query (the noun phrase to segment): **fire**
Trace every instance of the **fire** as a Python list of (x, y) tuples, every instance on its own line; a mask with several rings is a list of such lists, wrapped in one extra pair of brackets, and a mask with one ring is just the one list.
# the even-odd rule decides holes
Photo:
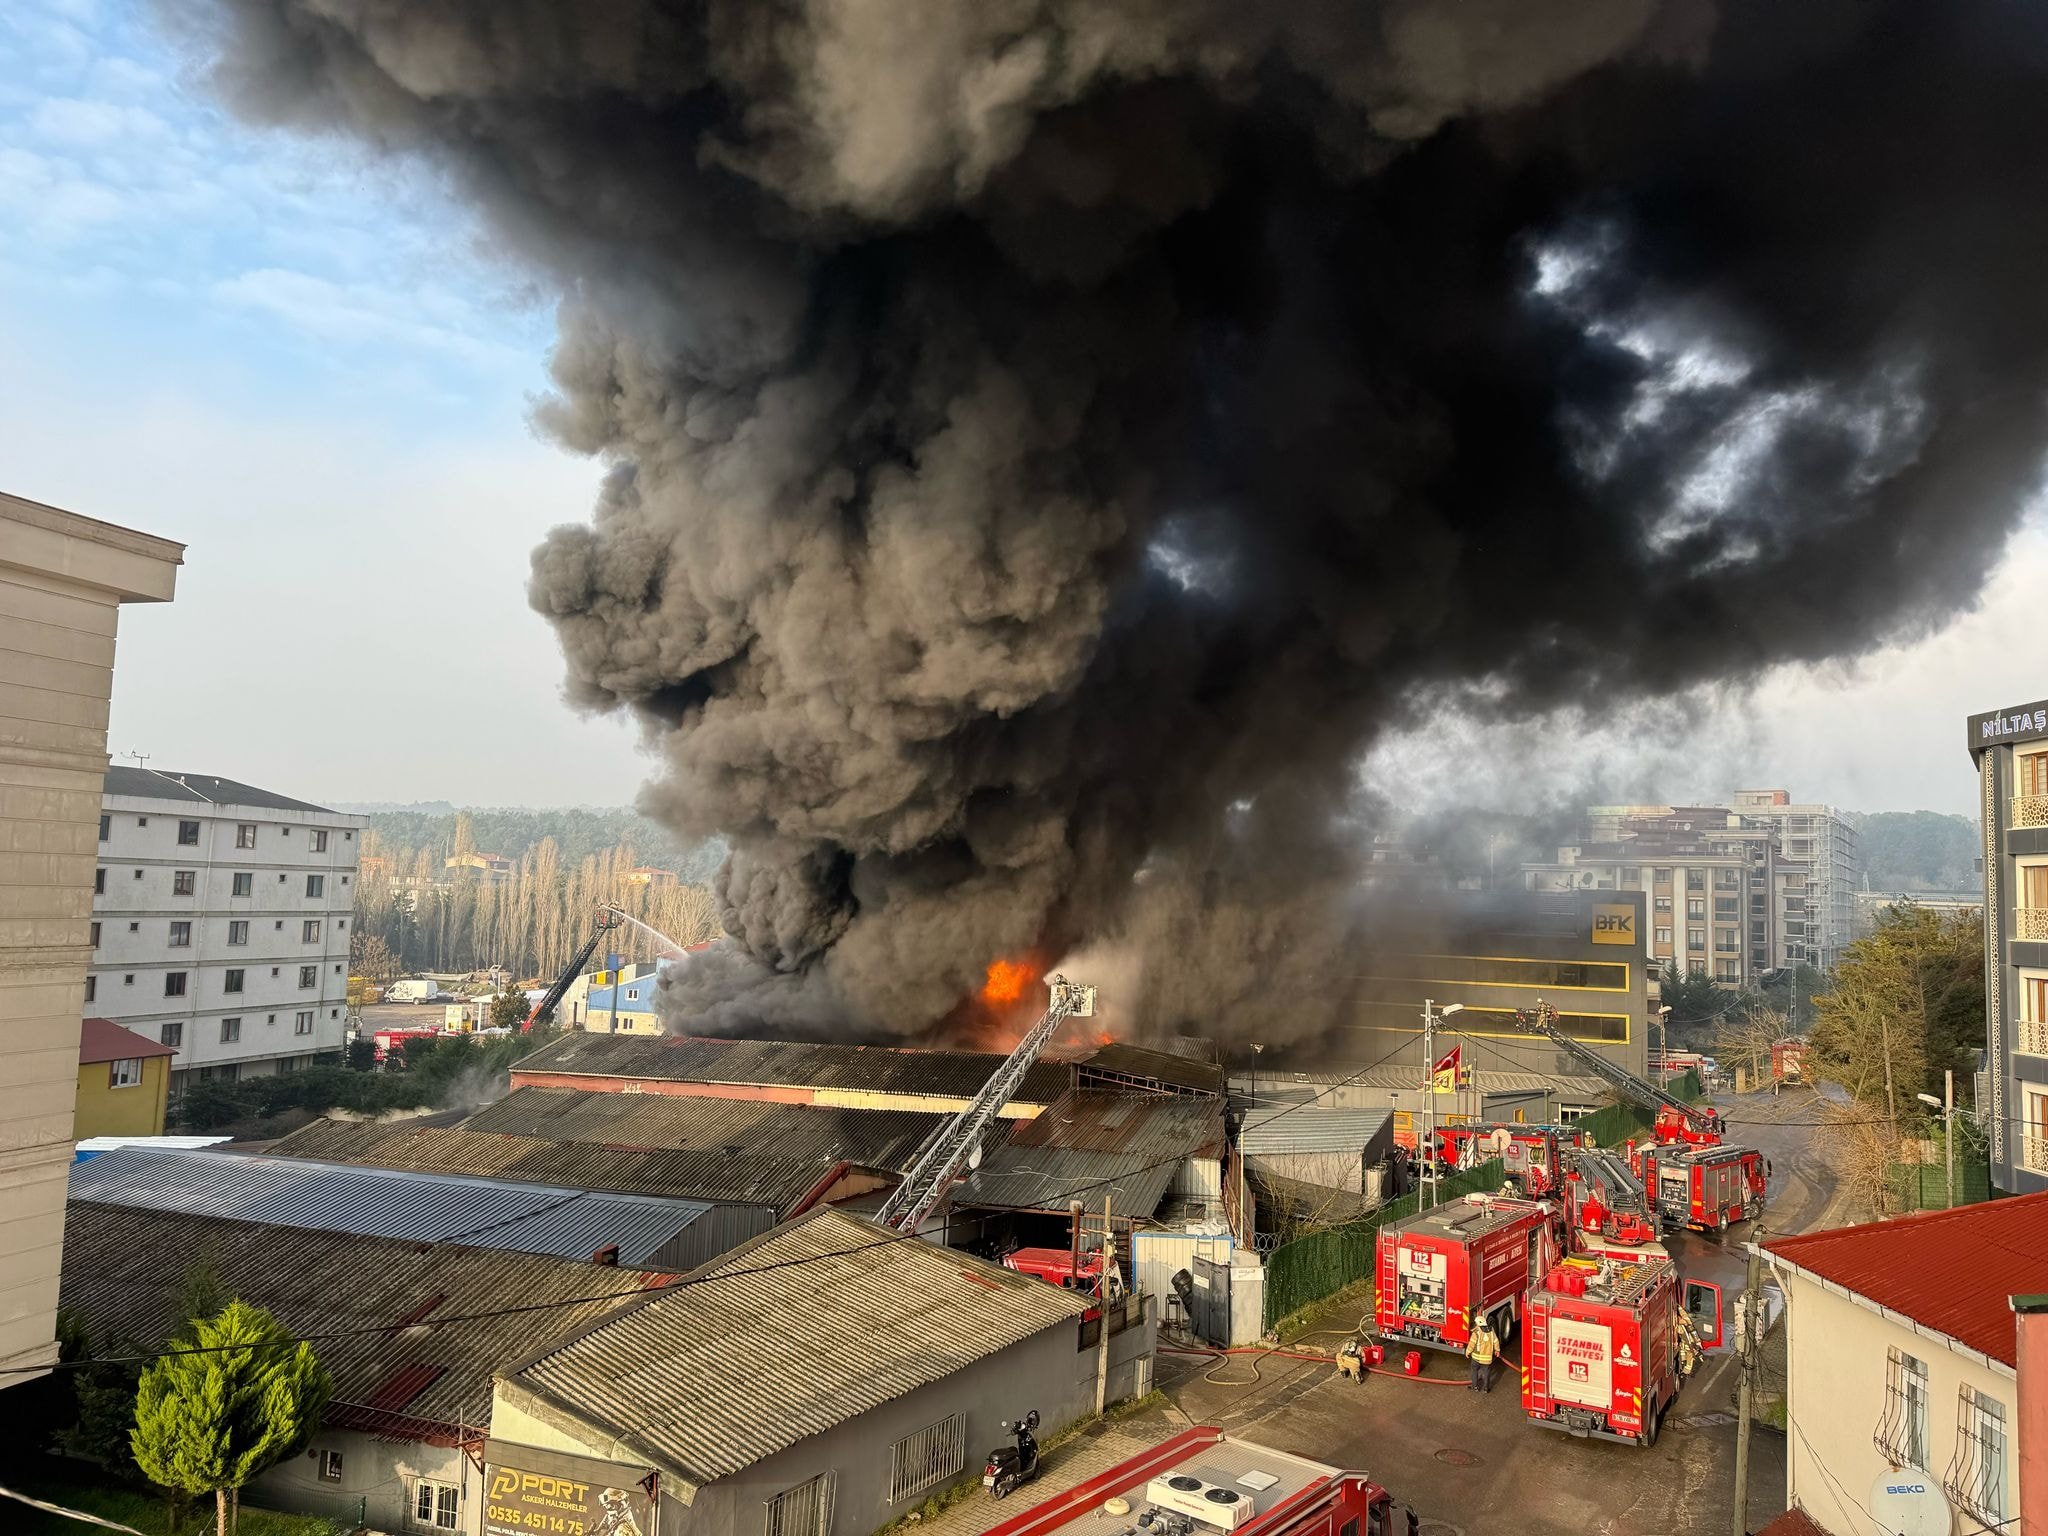
[(981, 1002), (999, 1007), (1017, 1002), (1033, 978), (1031, 968), (1022, 962), (999, 959), (988, 964), (985, 982), (980, 993)]

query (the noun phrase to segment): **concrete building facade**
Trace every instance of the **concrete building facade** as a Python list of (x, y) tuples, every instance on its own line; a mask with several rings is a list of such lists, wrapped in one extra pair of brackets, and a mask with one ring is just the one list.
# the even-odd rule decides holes
[(13, 1371), (52, 1362), (68, 1166), (70, 1162), (89, 933), (94, 847), (120, 604), (171, 601), (184, 546), (0, 492), (0, 823), (0, 1367)]
[(82, 1023), (73, 1135), (78, 1142), (97, 1137), (151, 1137), (164, 1135), (169, 1082), (175, 1050), (102, 1018), (88, 1018)]
[(346, 1021), (347, 968), (361, 820), (221, 777), (119, 766), (106, 770), (101, 809), (86, 1010), (155, 1037), (179, 1052), (171, 1086), (174, 1095), (190, 1080), (299, 1071), (342, 1050)]
[(1985, 1070), (1990, 1102), (1983, 1107), (1992, 1181), (2001, 1189), (2018, 1192), (2048, 1190), (2048, 699), (1969, 717), (1969, 748), (1978, 772), (1983, 848), (1987, 1026)]

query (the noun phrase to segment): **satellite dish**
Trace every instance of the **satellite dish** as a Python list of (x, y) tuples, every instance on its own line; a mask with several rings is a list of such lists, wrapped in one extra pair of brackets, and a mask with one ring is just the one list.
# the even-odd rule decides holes
[(1513, 1133), (1505, 1126), (1496, 1128), (1488, 1134), (1486, 1141), (1487, 1149), (1497, 1156), (1505, 1153), (1514, 1145)]
[(1952, 1510), (1939, 1484), (1928, 1474), (1917, 1469), (1883, 1472), (1872, 1482), (1868, 1513), (1883, 1531), (1901, 1536), (1948, 1536), (1952, 1528)]

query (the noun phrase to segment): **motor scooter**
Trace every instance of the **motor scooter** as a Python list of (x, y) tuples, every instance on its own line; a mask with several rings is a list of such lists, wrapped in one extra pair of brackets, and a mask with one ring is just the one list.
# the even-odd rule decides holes
[(997, 1500), (1004, 1498), (1022, 1484), (1034, 1479), (1040, 1470), (1039, 1449), (1033, 1433), (1040, 1423), (1040, 1415), (1035, 1408), (1019, 1420), (1002, 1422), (1000, 1428), (1014, 1437), (1014, 1444), (996, 1448), (989, 1453), (984, 1470), (983, 1484)]

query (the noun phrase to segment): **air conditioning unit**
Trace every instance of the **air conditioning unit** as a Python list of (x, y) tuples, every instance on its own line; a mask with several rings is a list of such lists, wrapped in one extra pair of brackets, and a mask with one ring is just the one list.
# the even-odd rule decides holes
[(1177, 1473), (1153, 1479), (1147, 1487), (1147, 1500), (1156, 1506), (1186, 1515), (1198, 1522), (1228, 1531), (1250, 1522), (1257, 1516), (1254, 1501), (1249, 1494), (1182, 1473)]

